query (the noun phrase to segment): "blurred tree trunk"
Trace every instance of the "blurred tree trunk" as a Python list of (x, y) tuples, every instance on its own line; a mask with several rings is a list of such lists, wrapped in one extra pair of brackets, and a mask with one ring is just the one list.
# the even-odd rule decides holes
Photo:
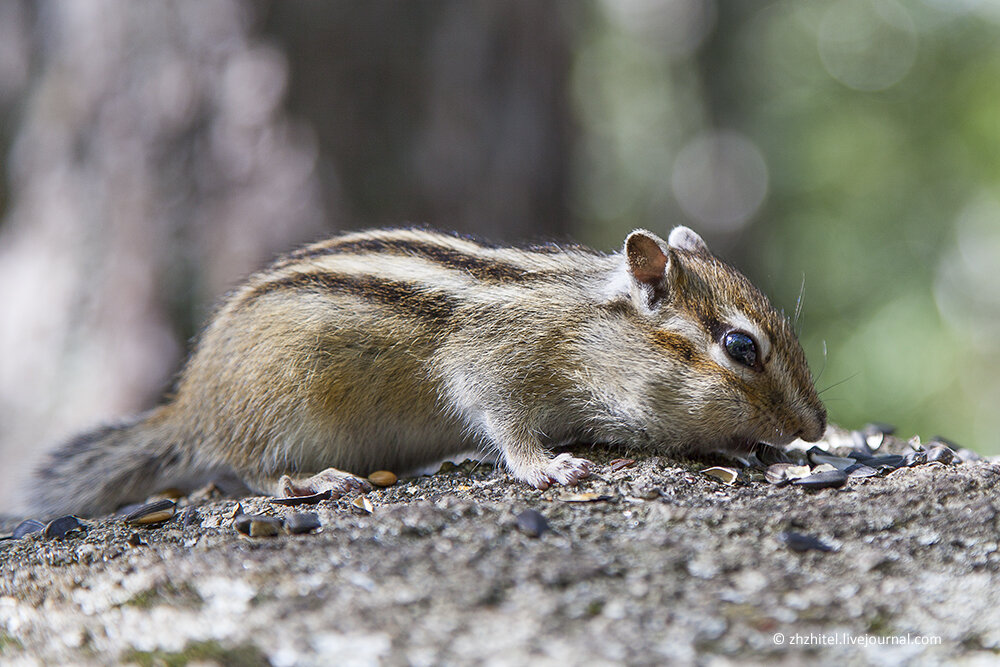
[[(11, 74), (0, 65), (0, 120), (19, 110), (18, 124), (5, 123), (0, 139), (10, 136), (8, 200), (0, 237), (0, 505), (12, 505), (19, 482), (48, 445), (94, 422), (148, 408), (168, 386), (212, 302), (243, 276), (280, 251), (336, 228), (421, 222), (499, 237), (561, 235), (568, 224), (566, 197), (572, 129), (566, 91), (575, 3), (420, 2), (252, 3), (231, 0), (134, 3), (123, 0), (96, 0), (4, 8), (1, 33), (25, 37), (0, 46), (29, 64)], [(22, 93), (17, 105), (2, 96), (11, 80)]]
[(266, 28), (282, 42), (293, 65), (289, 101), (293, 114), (311, 120), (321, 147), (324, 192), (342, 197), (352, 224), (397, 224), (406, 221), (506, 238), (566, 235), (569, 230), (568, 189), (573, 128), (568, 83), (575, 27), (587, 3), (518, 1), (498, 2), (458, 0), (402, 3), (386, 0), (364, 2), (314, 3), (272, 2), (267, 5)]

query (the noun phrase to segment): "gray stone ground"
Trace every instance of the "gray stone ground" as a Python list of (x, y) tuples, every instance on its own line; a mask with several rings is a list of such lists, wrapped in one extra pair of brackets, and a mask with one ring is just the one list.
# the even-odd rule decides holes
[[(609, 462), (621, 453), (599, 450), (583, 452), (601, 465), (595, 476), (573, 489), (531, 490), (487, 466), (468, 464), (371, 492), (372, 513), (353, 506), (351, 499), (323, 502), (313, 508), (285, 508), (261, 498), (243, 499), (243, 510), (278, 515), (315, 508), (324, 527), (313, 535), (247, 538), (232, 529), (235, 500), (211, 499), (199, 506), (201, 520), (185, 526), (178, 516), (157, 528), (133, 528), (116, 518), (89, 522), (86, 531), (60, 539), (30, 537), (0, 543), (0, 664), (75, 664), (368, 665), (543, 665), (825, 663), (897, 665), (903, 662), (993, 664), (1000, 652), (1000, 561), (998, 523), (1000, 465), (984, 462), (902, 468), (885, 477), (851, 480), (844, 488), (815, 491), (769, 485), (757, 472), (744, 471), (733, 486), (699, 473), (706, 463), (637, 456), (634, 464), (612, 472)], [(552, 529), (537, 538), (523, 533), (514, 517), (528, 507), (543, 513)], [(780, 537), (786, 530), (818, 537), (836, 550), (795, 552)], [(569, 502), (578, 493), (597, 494), (596, 501)]]

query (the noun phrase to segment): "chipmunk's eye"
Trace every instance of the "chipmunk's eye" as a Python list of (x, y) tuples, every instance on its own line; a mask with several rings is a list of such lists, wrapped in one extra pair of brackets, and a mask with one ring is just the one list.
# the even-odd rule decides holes
[(733, 360), (741, 364), (752, 368), (757, 366), (758, 358), (758, 352), (757, 345), (752, 337), (745, 333), (740, 331), (733, 331), (726, 334), (723, 340), (723, 343), (727, 353)]

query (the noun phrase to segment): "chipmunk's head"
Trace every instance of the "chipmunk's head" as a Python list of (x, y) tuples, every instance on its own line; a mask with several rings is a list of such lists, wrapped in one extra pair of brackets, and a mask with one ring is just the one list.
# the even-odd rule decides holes
[[(741, 273), (712, 255), (702, 238), (687, 227), (675, 227), (666, 241), (647, 231), (637, 229), (626, 238), (624, 249), (631, 298), (652, 344), (669, 364), (672, 378), (655, 379), (647, 383), (649, 406), (655, 412), (660, 405), (681, 422), (668, 427), (671, 439), (689, 448), (745, 450), (760, 442), (783, 446), (798, 437), (812, 442), (822, 437), (826, 424), (826, 411), (816, 392), (803, 350), (790, 324)], [(644, 376), (658, 378), (655, 371)]]

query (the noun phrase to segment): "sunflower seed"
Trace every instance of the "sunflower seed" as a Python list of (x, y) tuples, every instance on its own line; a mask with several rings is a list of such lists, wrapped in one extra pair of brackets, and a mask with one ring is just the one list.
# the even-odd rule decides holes
[(835, 469), (812, 474), (808, 476), (793, 480), (792, 484), (808, 489), (813, 489), (836, 488), (844, 485), (848, 478), (847, 474), (843, 471)]
[(132, 525), (149, 525), (162, 523), (173, 517), (176, 512), (176, 504), (173, 500), (167, 499), (162, 499), (141, 506), (128, 514), (125, 518), (126, 522)]
[(308, 533), (321, 527), (321, 523), (317, 513), (313, 512), (304, 512), (302, 513), (293, 513), (285, 518), (285, 529), (292, 534), (297, 534)]
[(77, 517), (69, 515), (58, 518), (51, 521), (46, 525), (43, 531), (44, 538), (61, 538), (73, 531), (82, 529), (83, 525)]
[(905, 458), (901, 455), (884, 455), (869, 458), (871, 459), (860, 461), (866, 465), (879, 469), (888, 469), (893, 470), (905, 465)]
[(904, 456), (904, 466), (911, 467), (923, 464), (927, 462), (927, 456), (925, 452), (921, 451), (915, 451), (909, 453)]
[(519, 529), (528, 536), (533, 538), (538, 537), (549, 530), (549, 525), (545, 517), (538, 511), (532, 509), (528, 509), (517, 515), (516, 522)]
[(955, 453), (950, 448), (945, 445), (937, 445), (930, 448), (927, 452), (927, 462), (939, 462), (943, 464), (947, 464), (952, 463), (955, 457)]
[(319, 503), (320, 501), (332, 498), (332, 491), (327, 490), (322, 492), (313, 494), (299, 496), (279, 497), (269, 498), (269, 502), (285, 506), (312, 505)]
[(43, 530), (46, 526), (42, 522), (35, 519), (26, 519), (16, 526), (13, 531), (11, 537), (15, 539), (20, 539), (29, 534)]
[(368, 476), (368, 481), (375, 486), (380, 487), (389, 487), (394, 485), (397, 481), (397, 476), (390, 471), (384, 470), (380, 470), (372, 473)]
[(833, 547), (814, 536), (790, 531), (780, 533), (779, 538), (787, 547), (793, 551), (801, 553), (813, 550), (827, 552), (834, 551)]

